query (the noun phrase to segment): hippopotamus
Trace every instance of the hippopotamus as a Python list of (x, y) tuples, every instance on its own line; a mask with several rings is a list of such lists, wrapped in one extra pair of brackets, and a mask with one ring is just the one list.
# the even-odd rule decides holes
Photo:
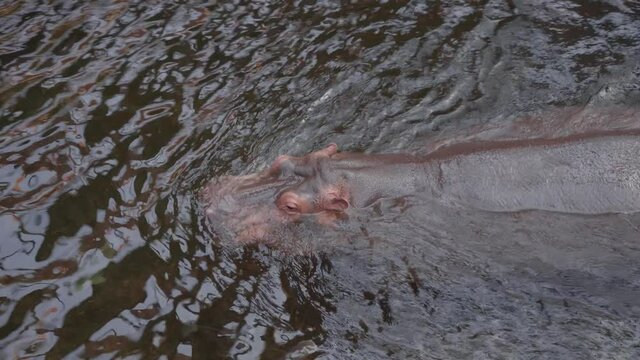
[(321, 225), (331, 226), (341, 219), (347, 218), (350, 212), (368, 207), (382, 199), (407, 197), (430, 198), (450, 206), (497, 212), (515, 212), (534, 210), (581, 214), (628, 213), (640, 211), (640, 131), (616, 131), (583, 132), (567, 136), (489, 141), (474, 141), (445, 146), (424, 155), (404, 154), (372, 154), (339, 152), (336, 144), (330, 144), (324, 148), (300, 157), (281, 155), (266, 169), (251, 175), (222, 177), (209, 183), (202, 192), (207, 216), (218, 230), (225, 228), (238, 241), (243, 243), (266, 239), (277, 241), (277, 230), (284, 224), (293, 224), (307, 218)]

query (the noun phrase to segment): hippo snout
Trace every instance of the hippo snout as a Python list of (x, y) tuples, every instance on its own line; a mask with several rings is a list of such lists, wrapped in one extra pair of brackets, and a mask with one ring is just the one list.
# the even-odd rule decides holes
[(231, 237), (233, 241), (243, 243), (258, 241), (264, 241), (273, 230), (289, 219), (277, 208), (274, 202), (278, 195), (291, 182), (263, 173), (249, 175), (237, 176), (225, 176), (214, 180), (202, 190), (201, 197), (207, 219), (213, 230), (220, 235)]
[(298, 224), (306, 219), (313, 219), (322, 224), (331, 224), (350, 207), (350, 193), (344, 184), (327, 180), (337, 178), (323, 172), (323, 165), (337, 152), (337, 146), (332, 144), (323, 149), (301, 157), (296, 157), (284, 155), (277, 158), (271, 166), (262, 172), (238, 176), (225, 176), (215, 179), (201, 191), (206, 215), (214, 231), (220, 234), (230, 234), (236, 242), (244, 243), (258, 241), (266, 242), (277, 241), (286, 232), (282, 230), (292, 223)]

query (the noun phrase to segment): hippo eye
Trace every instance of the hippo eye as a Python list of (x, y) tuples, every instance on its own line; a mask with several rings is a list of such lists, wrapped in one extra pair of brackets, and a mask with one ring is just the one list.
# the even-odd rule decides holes
[(297, 214), (302, 212), (301, 202), (300, 201), (299, 196), (293, 193), (289, 192), (285, 192), (285, 193), (281, 195), (277, 201), (277, 207), (282, 211), (288, 214)]
[(284, 206), (284, 210), (288, 212), (296, 212), (298, 211), (298, 207), (296, 203), (291, 202), (287, 202)]
[(298, 213), (300, 212), (300, 208), (296, 202), (289, 201), (285, 202), (284, 202), (279, 206), (280, 210), (281, 210), (289, 214), (293, 214)]

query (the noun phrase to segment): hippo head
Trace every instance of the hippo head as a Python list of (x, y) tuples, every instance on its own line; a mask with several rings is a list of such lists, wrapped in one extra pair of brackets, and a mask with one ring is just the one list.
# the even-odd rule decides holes
[(301, 157), (283, 155), (277, 158), (270, 168), (258, 173), (242, 176), (228, 176), (214, 180), (203, 190), (202, 197), (205, 203), (207, 216), (215, 232), (226, 234), (239, 243), (252, 243), (256, 242), (275, 243), (279, 241), (283, 230), (296, 223), (309, 220), (324, 225), (332, 225), (349, 207), (349, 194), (343, 180), (329, 169), (331, 157), (337, 153), (337, 147), (334, 143), (323, 149)]

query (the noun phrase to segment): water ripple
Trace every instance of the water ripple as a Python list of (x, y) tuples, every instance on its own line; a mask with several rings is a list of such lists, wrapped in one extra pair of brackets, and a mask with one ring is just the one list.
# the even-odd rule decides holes
[[(640, 220), (634, 215), (589, 219), (525, 213), (506, 220), (496, 215), (458, 214), (414, 204), (383, 204), (359, 214), (337, 231), (300, 230), (300, 235), (324, 244), (326, 252), (292, 257), (266, 249), (227, 247), (203, 222), (194, 195), (210, 177), (255, 171), (282, 153), (305, 153), (332, 141), (351, 151), (426, 151), (459, 139), (516, 138), (525, 128), (554, 133), (575, 129), (635, 126), (639, 96), (640, 8), (635, 1), (594, 2), (543, 0), (528, 3), (505, 0), (467, 1), (200, 1), (196, 3), (149, 1), (20, 1), (0, 4), (0, 284), (0, 358), (96, 358), (390, 358), (550, 357), (633, 357), (637, 332), (637, 247), (634, 242)], [(607, 107), (616, 110), (607, 115), (587, 116)], [(456, 226), (462, 218), (470, 224), (464, 230)]]

